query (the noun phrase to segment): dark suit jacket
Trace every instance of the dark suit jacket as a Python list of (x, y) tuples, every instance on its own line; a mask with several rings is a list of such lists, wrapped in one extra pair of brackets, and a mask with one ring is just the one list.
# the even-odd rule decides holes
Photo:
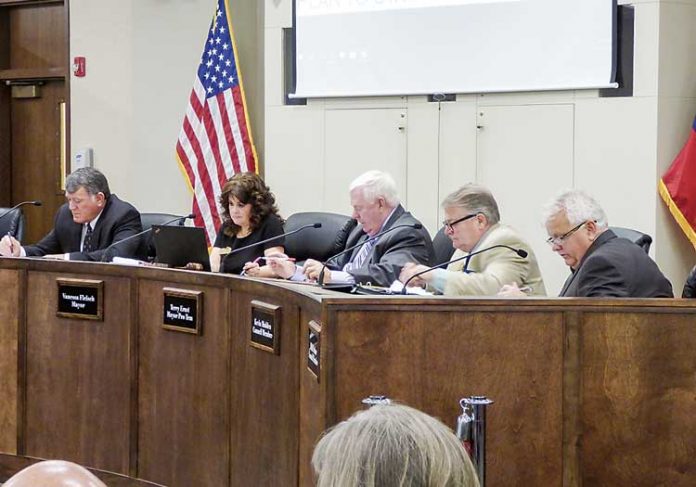
[[(425, 227), (418, 230), (413, 228), (404, 227), (395, 230), (384, 235), (378, 239), (362, 267), (349, 271), (357, 283), (369, 283), (380, 286), (390, 286), (398, 277), (403, 265), (409, 262), (415, 262), (430, 266), (433, 265), (434, 253), (431, 239)], [(399, 205), (387, 221), (381, 231), (400, 225), (421, 223)], [(360, 224), (351, 233), (346, 242), (345, 248), (355, 245), (360, 241), (368, 238)], [(358, 253), (361, 247), (357, 247), (352, 253), (346, 253), (336, 266), (339, 270)]]
[[(121, 200), (112, 194), (109, 198), (94, 228), (92, 240), (95, 250), (88, 253), (80, 252), (80, 246), (83, 224), (75, 223), (67, 203), (61, 206), (54, 219), (54, 228), (40, 241), (34, 245), (23, 246), (28, 256), (42, 256), (48, 254), (70, 253), (70, 260), (95, 261), (100, 261), (106, 248), (110, 245), (142, 231), (140, 216), (139, 212), (130, 204)], [(110, 250), (109, 255), (112, 257), (116, 255), (128, 257), (144, 258), (144, 245), (140, 242), (146, 239), (134, 238)]]
[(694, 266), (690, 272), (685, 283), (682, 294), (682, 298), (696, 298), (696, 266)]
[(611, 230), (606, 230), (595, 241), (586, 252), (575, 272), (568, 278), (559, 296), (569, 297), (673, 297), (671, 284), (661, 272), (655, 262), (645, 253), (643, 249), (629, 240), (617, 237)]

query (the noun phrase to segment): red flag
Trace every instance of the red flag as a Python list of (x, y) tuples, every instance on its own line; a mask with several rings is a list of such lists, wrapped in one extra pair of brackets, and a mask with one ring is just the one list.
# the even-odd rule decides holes
[(196, 215), (194, 221), (197, 226), (205, 227), (209, 244), (213, 243), (221, 222), (216, 199), (221, 193), (221, 188), (225, 181), (238, 172), (257, 171), (257, 158), (250, 128), (234, 39), (227, 0), (218, 0), (215, 14), (210, 27), (176, 148), (177, 157), (193, 194), (193, 211)]
[(687, 142), (660, 181), (658, 188), (660, 194), (675, 219), (692, 244), (696, 247), (696, 119), (695, 119)]

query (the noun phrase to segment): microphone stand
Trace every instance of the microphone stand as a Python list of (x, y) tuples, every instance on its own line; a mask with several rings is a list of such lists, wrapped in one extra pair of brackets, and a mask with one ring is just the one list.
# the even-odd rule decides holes
[(7, 210), (1, 215), (0, 216), (0, 220), (8, 215), (14, 211), (14, 210), (26, 205), (42, 206), (42, 202), (38, 200), (35, 200), (31, 201), (25, 201), (18, 204)]
[(496, 248), (505, 248), (514, 252), (522, 258), (526, 258), (529, 254), (523, 249), (518, 249), (502, 244), (498, 244), (463, 256), (431, 267), (417, 273), (413, 275), (405, 281), (404, 285), (401, 291), (403, 295), (407, 294), (407, 285), (414, 279), (435, 269), (464, 260), (467, 260), (474, 256)]
[(318, 277), (317, 282), (320, 287), (324, 285), (323, 281), (326, 268), (329, 262), (342, 255), (366, 244), (371, 241), (375, 241), (382, 236), (396, 229), (409, 227), (418, 230), (424, 227), (421, 223), (416, 223), (412, 224), (402, 224), (391, 227), (365, 240), (345, 249), (342, 251), (328, 258), (323, 264)]
[[(147, 229), (125, 238), (116, 242), (114, 242), (105, 249), (104, 249), (100, 262), (108, 262), (109, 251), (113, 249), (118, 245), (122, 243), (144, 235), (151, 232), (153, 230), (153, 226)], [(183, 216), (179, 216), (162, 224), (161, 226), (166, 226), (177, 221), (191, 219), (195, 218), (195, 214), (190, 214)]]

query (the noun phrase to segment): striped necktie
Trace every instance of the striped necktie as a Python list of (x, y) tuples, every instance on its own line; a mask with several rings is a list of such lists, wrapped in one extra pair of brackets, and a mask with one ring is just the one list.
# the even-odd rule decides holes
[(361, 268), (366, 261), (376, 242), (376, 239), (371, 239), (368, 235), (368, 239), (364, 245), (360, 249), (353, 260), (343, 268), (346, 272), (350, 269), (356, 269)]
[(82, 252), (89, 252), (93, 251), (92, 242), (93, 231), (91, 225), (92, 224), (87, 223), (86, 226), (86, 231), (83, 244)]

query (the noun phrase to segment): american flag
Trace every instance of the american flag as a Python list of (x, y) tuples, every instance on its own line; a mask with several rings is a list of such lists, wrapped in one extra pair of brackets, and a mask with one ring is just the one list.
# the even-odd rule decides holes
[(235, 173), (248, 171), (255, 172), (257, 159), (250, 128), (231, 24), (227, 0), (218, 0), (216, 12), (209, 30), (204, 50), (194, 83), (176, 149), (178, 160), (187, 178), (193, 194), (193, 211), (196, 215), (195, 225), (205, 227), (209, 244), (213, 243), (220, 223), (220, 215), (216, 200), (225, 181)]

